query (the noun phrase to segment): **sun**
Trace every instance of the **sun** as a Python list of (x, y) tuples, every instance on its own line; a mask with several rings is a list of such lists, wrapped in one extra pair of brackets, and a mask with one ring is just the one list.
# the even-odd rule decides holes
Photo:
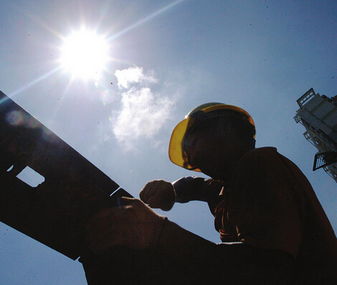
[(109, 60), (109, 46), (105, 37), (97, 34), (93, 31), (84, 29), (73, 32), (68, 36), (63, 39), (63, 43), (60, 50), (61, 52), (59, 61), (62, 69), (71, 74), (73, 78), (77, 78), (85, 80), (95, 79), (101, 75), (105, 68)]

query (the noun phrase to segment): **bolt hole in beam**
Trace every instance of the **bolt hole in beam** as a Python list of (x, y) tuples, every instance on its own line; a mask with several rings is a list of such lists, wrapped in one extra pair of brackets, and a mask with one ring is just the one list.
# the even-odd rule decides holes
[[(28, 166), (26, 166), (16, 177), (25, 183), (32, 187), (37, 187), (37, 186), (45, 181), (45, 177), (44, 177), (34, 170)], [(13, 166), (9, 168), (10, 169), (12, 169)], [(9, 171), (11, 170), (6, 170)]]

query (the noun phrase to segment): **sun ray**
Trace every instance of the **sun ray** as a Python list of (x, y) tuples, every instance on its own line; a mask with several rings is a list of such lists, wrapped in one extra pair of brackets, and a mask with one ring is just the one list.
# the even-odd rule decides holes
[[(13, 98), (19, 94), (27, 90), (38, 83), (51, 76), (55, 73), (61, 68), (59, 67), (57, 67), (53, 69), (42, 75), (31, 81), (14, 91), (9, 94), (8, 97)], [(3, 100), (0, 100), (0, 104), (2, 104), (3, 103), (5, 99), (1, 99)]]
[(53, 109), (52, 113), (50, 118), (52, 122), (53, 121), (57, 115), (60, 109), (63, 104), (65, 98), (71, 85), (73, 80), (71, 79), (69, 79), (68, 83), (66, 85), (62, 94), (57, 103), (55, 106), (54, 111)]
[(165, 12), (171, 8), (184, 1), (186, 0), (177, 0), (163, 7), (147, 16), (133, 24), (122, 30), (111, 36), (108, 40), (114, 40), (125, 34), (130, 31), (143, 24), (144, 24), (149, 21), (156, 17)]
[(62, 39), (62, 37), (61, 33), (57, 31), (47, 24), (48, 23), (41, 18), (36, 15), (35, 15), (30, 12), (21, 5), (14, 3), (14, 1), (10, 1), (12, 2), (10, 4), (15, 11), (19, 13), (24, 17), (26, 17), (28, 18), (33, 22), (37, 24), (44, 29), (52, 34), (58, 38)]

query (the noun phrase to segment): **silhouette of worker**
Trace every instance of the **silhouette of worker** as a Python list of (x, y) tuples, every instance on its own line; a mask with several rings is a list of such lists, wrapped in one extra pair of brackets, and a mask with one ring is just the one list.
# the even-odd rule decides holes
[[(173, 130), (169, 146), (169, 156), (171, 161), (179, 166), (208, 175), (210, 179), (198, 177), (184, 177), (172, 183), (161, 180), (150, 181), (140, 192), (140, 199), (124, 198), (124, 207), (103, 210), (91, 220), (88, 226), (87, 244), (98, 257), (84, 266), (89, 284), (110, 284), (115, 277), (124, 278), (125, 284), (211, 284), (294, 284), (337, 284), (336, 272), (337, 266), (337, 246), (335, 234), (309, 182), (297, 166), (272, 147), (255, 148), (255, 125), (251, 116), (244, 110), (236, 106), (219, 103), (207, 103), (196, 108), (187, 115)], [(215, 228), (220, 233), (221, 243), (215, 244), (188, 231), (152, 211), (150, 207), (170, 210), (175, 202), (185, 203), (192, 200), (206, 201), (215, 219)]]

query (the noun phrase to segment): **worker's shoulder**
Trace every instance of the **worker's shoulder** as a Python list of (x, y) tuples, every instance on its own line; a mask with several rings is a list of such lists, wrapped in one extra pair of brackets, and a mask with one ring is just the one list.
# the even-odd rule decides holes
[(261, 172), (265, 173), (277, 171), (279, 174), (284, 173), (282, 174), (288, 173), (290, 169), (292, 171), (296, 169), (296, 172), (298, 172), (298, 168), (290, 159), (279, 153), (275, 147), (262, 147), (251, 150), (244, 155), (241, 159), (239, 163), (239, 168), (242, 170), (246, 169), (248, 171)]
[(257, 173), (278, 175), (283, 177), (286, 176), (288, 177), (289, 175), (293, 178), (299, 179), (301, 177), (305, 177), (305, 176), (298, 166), (290, 159), (282, 154), (279, 153), (275, 147), (260, 147), (252, 150), (246, 153), (241, 159), (239, 163), (239, 169), (248, 171), (252, 171), (256, 174)]
[[(276, 147), (261, 147), (249, 151), (242, 157), (236, 169), (235, 181), (239, 181), (238, 183), (250, 184), (252, 188), (256, 187), (261, 189), (270, 188), (278, 189), (278, 188), (290, 183), (290, 176), (293, 176), (294, 171), (292, 168), (292, 162), (277, 151)], [(263, 195), (264, 191), (260, 191)]]
[(278, 153), (277, 148), (272, 146), (265, 146), (267, 147), (263, 147), (255, 148), (249, 151), (248, 153), (259, 154), (274, 153)]
[(256, 148), (249, 151), (243, 156), (241, 160), (242, 162), (253, 161), (258, 161), (262, 162), (267, 161), (278, 159), (281, 157), (283, 157), (282, 155), (278, 153), (277, 149), (274, 147), (259, 147), (261, 148)]

